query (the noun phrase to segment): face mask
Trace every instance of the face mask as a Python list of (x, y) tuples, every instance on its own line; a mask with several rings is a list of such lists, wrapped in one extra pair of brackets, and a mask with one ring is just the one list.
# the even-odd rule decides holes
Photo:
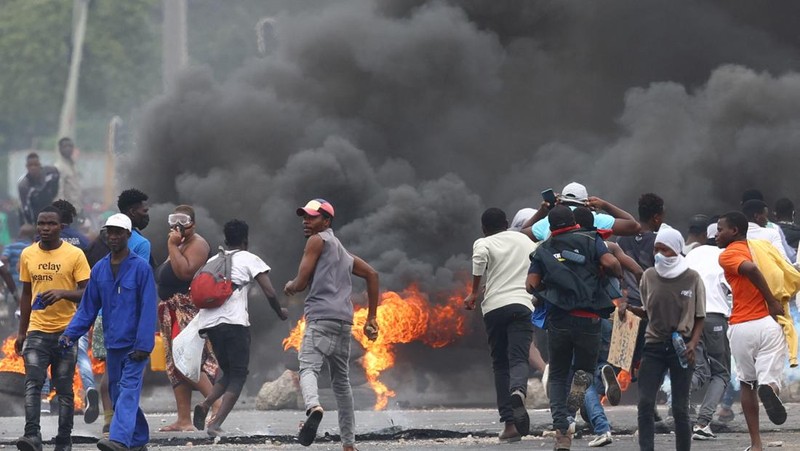
[(654, 259), (656, 264), (663, 265), (668, 267), (673, 266), (678, 262), (678, 256), (674, 256), (670, 257), (664, 255), (660, 253), (656, 253)]

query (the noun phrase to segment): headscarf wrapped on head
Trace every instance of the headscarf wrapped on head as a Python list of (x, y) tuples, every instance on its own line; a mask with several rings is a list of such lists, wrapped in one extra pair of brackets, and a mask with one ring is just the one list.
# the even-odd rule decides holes
[(685, 272), (689, 268), (682, 253), (685, 245), (684, 239), (680, 232), (666, 225), (662, 225), (656, 236), (655, 243), (660, 243), (671, 249), (677, 255), (673, 257), (667, 257), (660, 254), (656, 254), (655, 259), (655, 269), (659, 276), (670, 279), (676, 278)]

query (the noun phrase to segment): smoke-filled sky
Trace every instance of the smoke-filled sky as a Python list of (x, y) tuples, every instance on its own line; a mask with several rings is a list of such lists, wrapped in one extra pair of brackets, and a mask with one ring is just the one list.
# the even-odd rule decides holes
[[(123, 170), (128, 182), (148, 192), (155, 203), (187, 203), (201, 207), (200, 233), (218, 242), (222, 223), (235, 216), (250, 222), (252, 247), (273, 267), (273, 282), (280, 287), (294, 274), (304, 242), (294, 209), (312, 197), (325, 197), (337, 207), (334, 229), (347, 248), (380, 270), (383, 288), (397, 289), (416, 279), (427, 291), (450, 288), (457, 275), (469, 270), (471, 243), (479, 235), (481, 210), (496, 205), (512, 216), (518, 208), (538, 205), (541, 190), (578, 180), (592, 193), (634, 212), (639, 194), (653, 191), (666, 199), (668, 222), (680, 228), (691, 213), (716, 214), (736, 206), (742, 190), (758, 186), (772, 203), (785, 195), (799, 202), (796, 152), (800, 138), (800, 12), (797, 2), (581, 1), (325, 1), (312, 10), (277, 16), (274, 51), (266, 57), (255, 56), (226, 80), (214, 80), (209, 69), (191, 68), (183, 74), (172, 90), (148, 104), (137, 142), (138, 154)], [(150, 237), (162, 242), (168, 205), (154, 208)]]

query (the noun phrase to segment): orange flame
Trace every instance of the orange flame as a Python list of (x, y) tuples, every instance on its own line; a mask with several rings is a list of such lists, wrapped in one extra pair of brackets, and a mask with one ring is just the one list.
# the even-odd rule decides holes
[[(14, 344), (17, 336), (13, 335), (3, 341), (2, 348), (3, 357), (0, 361), (0, 372), (9, 372), (25, 374), (24, 361), (22, 357), (17, 355), (14, 348)], [(83, 387), (78, 369), (76, 368), (73, 380), (74, 404), (76, 410), (84, 408), (83, 393)], [(51, 390), (50, 394), (48, 399), (52, 399), (56, 394), (55, 390)]]
[(632, 378), (630, 373), (622, 368), (617, 375), (617, 380), (619, 384), (621, 391), (625, 391), (629, 388)]
[[(448, 296), (445, 304), (432, 306), (425, 294), (421, 293), (416, 285), (412, 284), (400, 294), (389, 291), (382, 293), (377, 312), (377, 320), (380, 331), (378, 338), (374, 341), (369, 341), (362, 331), (368, 314), (368, 308), (359, 307), (354, 314), (352, 334), (366, 351), (361, 361), (366, 373), (368, 382), (378, 398), (373, 409), (381, 410), (388, 406), (388, 399), (397, 395), (378, 379), (381, 373), (395, 365), (394, 345), (418, 341), (435, 348), (447, 346), (465, 333), (466, 316), (460, 302), (466, 294), (466, 287)], [(299, 351), (306, 323), (302, 318), (297, 325), (283, 341), (284, 349), (294, 348)]]

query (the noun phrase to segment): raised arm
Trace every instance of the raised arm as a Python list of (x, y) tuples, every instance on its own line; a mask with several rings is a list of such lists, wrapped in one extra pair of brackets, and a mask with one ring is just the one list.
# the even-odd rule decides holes
[(180, 280), (189, 281), (193, 278), (196, 272), (204, 265), (208, 258), (209, 248), (208, 244), (201, 237), (195, 238), (194, 242), (188, 243), (182, 250), (179, 246), (182, 238), (180, 232), (173, 230), (169, 233), (168, 244), (168, 249), (170, 264), (175, 274)]
[(588, 197), (586, 204), (591, 208), (604, 211), (616, 219), (611, 229), (615, 235), (622, 236), (634, 235), (641, 230), (641, 226), (632, 215), (611, 203), (598, 197)]

